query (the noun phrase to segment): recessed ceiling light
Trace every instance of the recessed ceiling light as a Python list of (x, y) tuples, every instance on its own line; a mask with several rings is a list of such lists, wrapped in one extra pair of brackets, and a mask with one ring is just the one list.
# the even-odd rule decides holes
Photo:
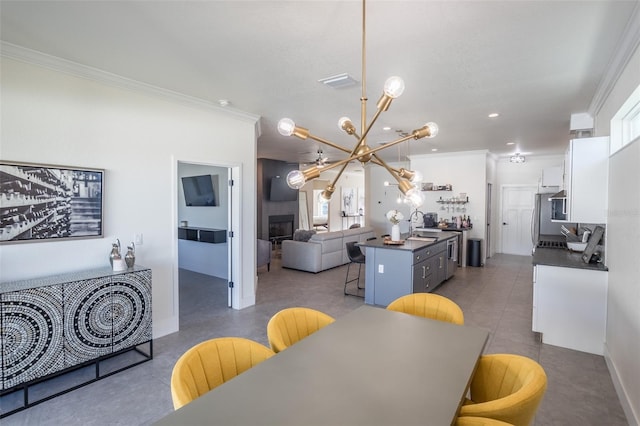
[(388, 131), (392, 129), (390, 128), (392, 127), (387, 126), (383, 127), (383, 129), (384, 131)]
[(225, 107), (230, 105), (230, 101), (226, 99), (220, 99), (218, 102), (220, 106)]
[(438, 149), (436, 148), (432, 148), (431, 151), (434, 152), (438, 151)]
[(515, 144), (515, 142), (508, 142), (505, 144), (510, 146)]
[(487, 116), (490, 118), (496, 118), (501, 114), (497, 113), (491, 113)]

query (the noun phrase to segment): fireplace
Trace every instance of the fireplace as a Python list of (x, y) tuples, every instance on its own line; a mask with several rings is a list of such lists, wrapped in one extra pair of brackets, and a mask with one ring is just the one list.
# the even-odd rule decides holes
[(293, 235), (293, 229), (294, 215), (293, 214), (289, 215), (271, 215), (268, 217), (269, 235), (269, 240), (278, 240), (291, 239)]

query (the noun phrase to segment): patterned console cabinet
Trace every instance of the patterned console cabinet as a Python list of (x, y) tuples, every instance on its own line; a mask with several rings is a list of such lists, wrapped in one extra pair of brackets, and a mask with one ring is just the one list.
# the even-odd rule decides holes
[(0, 305), (2, 330), (0, 341), (2, 348), (0, 354), (2, 370), (2, 389), (8, 389), (25, 382), (57, 372), (64, 368), (64, 341), (62, 324), (63, 320), (63, 290), (62, 285), (54, 285), (46, 287), (0, 294)]
[[(130, 350), (136, 350), (147, 357), (145, 361), (152, 358), (151, 269), (136, 267), (125, 271), (114, 272), (109, 268), (105, 268), (33, 280), (0, 283), (0, 367), (0, 392), (7, 393), (47, 376), (72, 370), (75, 366), (84, 365)], [(135, 346), (149, 343), (149, 353), (140, 352)]]

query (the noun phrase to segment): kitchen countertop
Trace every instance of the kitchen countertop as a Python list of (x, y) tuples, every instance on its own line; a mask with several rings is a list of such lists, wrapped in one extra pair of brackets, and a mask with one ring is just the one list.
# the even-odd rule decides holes
[(581, 259), (582, 253), (573, 252), (566, 249), (548, 248), (538, 248), (534, 251), (532, 264), (537, 265), (541, 265), (562, 267), (603, 271), (608, 271), (608, 269), (603, 263), (586, 263)]
[(451, 231), (469, 231), (473, 229), (473, 227), (462, 227), (458, 228), (454, 226), (449, 226), (446, 228), (433, 227), (425, 228), (414, 228), (414, 231), (423, 232), (432, 232)]
[(413, 251), (453, 238), (457, 238), (457, 233), (453, 232), (441, 231), (443, 232), (413, 232), (411, 236), (427, 238), (433, 238), (434, 241), (408, 240), (409, 234), (405, 234), (401, 237), (405, 240), (403, 244), (384, 244), (383, 239), (377, 239), (359, 243), (358, 246), (365, 247), (372, 247), (397, 250), (404, 250)]

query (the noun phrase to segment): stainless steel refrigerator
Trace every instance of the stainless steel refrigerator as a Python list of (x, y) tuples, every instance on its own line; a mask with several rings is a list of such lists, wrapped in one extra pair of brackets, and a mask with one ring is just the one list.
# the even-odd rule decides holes
[(546, 194), (536, 194), (534, 208), (532, 213), (531, 228), (531, 233), (532, 241), (535, 251), (535, 247), (562, 248), (566, 248), (566, 237), (562, 234), (561, 229), (562, 225), (568, 226), (570, 224), (565, 223), (551, 222), (551, 203), (549, 200), (551, 193)]

